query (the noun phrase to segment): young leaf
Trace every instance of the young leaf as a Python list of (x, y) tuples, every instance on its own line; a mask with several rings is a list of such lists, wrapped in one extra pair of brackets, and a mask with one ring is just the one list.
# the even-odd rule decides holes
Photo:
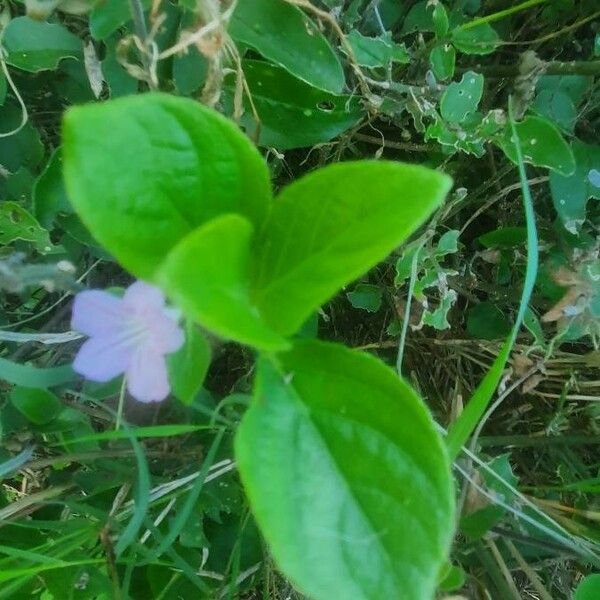
[(150, 279), (167, 254), (182, 238), (208, 220), (224, 213), (239, 212), (255, 224), (260, 224), (268, 211), (271, 197), (269, 176), (264, 161), (254, 147), (232, 122), (194, 101), (160, 94), (144, 94), (103, 103), (72, 108), (66, 114), (64, 122), (64, 164), (67, 193), (77, 212), (94, 237), (116, 256), (123, 265), (138, 277)]
[(432, 49), (429, 58), (431, 67), (436, 77), (441, 80), (449, 79), (454, 75), (456, 54), (454, 47), (450, 44), (439, 44)]
[(342, 92), (345, 84), (344, 72), (338, 58), (326, 39), (312, 21), (298, 8), (280, 0), (253, 0), (238, 2), (230, 23), (229, 32), (235, 41), (243, 43), (255, 49), (264, 57), (281, 66), (297, 77), (318, 88), (334, 93)]
[(466, 54), (481, 55), (486, 55), (493, 52), (500, 41), (500, 39), (494, 28), (487, 23), (469, 28), (457, 28), (452, 33), (452, 41), (455, 47), (460, 51)]
[[(353, 96), (333, 94), (318, 89), (291, 75), (280, 67), (262, 61), (244, 60), (243, 65), (244, 73), (252, 98), (253, 103), (260, 120), (260, 127), (256, 123), (248, 96), (244, 97), (244, 112), (241, 121), (248, 134), (255, 137), (258, 132), (258, 144), (283, 150), (313, 145), (329, 141), (355, 125), (362, 118), (364, 111), (359, 100)], [(226, 88), (229, 98), (230, 112), (233, 112), (236, 78), (234, 73), (226, 79)]]
[(82, 57), (83, 49), (81, 40), (61, 25), (38, 21), (25, 17), (17, 17), (9, 22), (3, 32), (2, 42), (8, 54), (6, 60), (10, 64), (26, 71), (33, 72), (57, 68), (60, 61), (66, 57), (78, 58)]
[(364, 36), (357, 30), (352, 30), (347, 36), (347, 41), (352, 48), (355, 60), (359, 65), (372, 68), (389, 66), (392, 62), (406, 64), (410, 62), (410, 57), (404, 45), (398, 44), (393, 41), (391, 33), (387, 32), (377, 37), (368, 37)]
[[(562, 175), (568, 176), (574, 173), (576, 165), (572, 150), (562, 137), (558, 129), (549, 121), (540, 117), (529, 116), (522, 121), (515, 124), (516, 130), (518, 134), (522, 149), (524, 161), (536, 166), (545, 167)], [(499, 145), (511, 161), (517, 164), (517, 155), (510, 126), (506, 126), (504, 138), (499, 141)]]
[(248, 281), (250, 258), (250, 247), (253, 231), (251, 223), (239, 215), (229, 214), (210, 221), (187, 236), (170, 252), (158, 274), (158, 280), (170, 296), (187, 315), (218, 335), (267, 350), (280, 350), (286, 348), (288, 343), (264, 323), (257, 309), (252, 305), (248, 289)]
[(235, 446), (238, 468), (256, 518), (281, 569), (303, 593), (316, 600), (344, 599), (379, 600), (383, 598), (409, 598), (413, 600), (432, 600), (439, 569), (446, 559), (453, 528), (454, 503), (451, 473), (443, 445), (423, 402), (404, 382), (375, 358), (329, 343), (306, 341), (298, 342), (291, 352), (278, 356), (278, 362), (263, 358), (259, 364), (254, 400), (238, 430)]
[(290, 185), (281, 192), (259, 237), (254, 256), (252, 291), (254, 300), (269, 326), (287, 336), (296, 331), (307, 317), (341, 288), (383, 259), (425, 220), (442, 202), (451, 185), (450, 177), (422, 167), (395, 162), (377, 161), (362, 161), (331, 165), (313, 172)]

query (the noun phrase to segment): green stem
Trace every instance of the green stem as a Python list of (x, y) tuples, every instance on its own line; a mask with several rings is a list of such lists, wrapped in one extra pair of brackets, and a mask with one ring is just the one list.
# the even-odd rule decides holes
[(548, 2), (548, 0), (529, 0), (517, 5), (497, 12), (486, 16), (475, 19), (458, 27), (457, 30), (462, 31), (466, 30), (488, 23), (503, 19), (510, 15), (535, 6)]
[(116, 418), (115, 431), (119, 430), (121, 425), (126, 387), (126, 376), (124, 375), (120, 391)]

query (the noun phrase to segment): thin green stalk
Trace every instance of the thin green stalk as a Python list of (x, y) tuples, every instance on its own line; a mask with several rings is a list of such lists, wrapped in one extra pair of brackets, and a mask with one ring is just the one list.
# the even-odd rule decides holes
[(119, 431), (121, 424), (124, 405), (124, 401), (126, 388), (126, 376), (124, 376), (121, 387), (118, 401), (118, 405), (116, 419), (115, 427), (115, 431)]
[(512, 99), (509, 99), (509, 118), (517, 156), (517, 161), (522, 191), (522, 195), (527, 231), (527, 261), (524, 286), (522, 292), (517, 316), (512, 330), (496, 359), (459, 417), (448, 431), (447, 442), (449, 453), (452, 460), (456, 459), (483, 416), (499, 384), (504, 368), (523, 322), (536, 280), (538, 267), (538, 240), (532, 199), (524, 164), (520, 142), (515, 125), (512, 108)]
[(503, 19), (510, 15), (535, 6), (548, 2), (548, 0), (528, 0), (522, 3), (486, 16), (475, 19), (458, 27), (457, 30), (462, 31), (466, 30), (488, 23)]
[(398, 351), (396, 365), (397, 372), (399, 376), (402, 376), (402, 366), (406, 340), (410, 318), (411, 305), (418, 271), (418, 260), (422, 247), (422, 243), (418, 245), (418, 246), (412, 259), (408, 293), (403, 319), (402, 328), (398, 346)]

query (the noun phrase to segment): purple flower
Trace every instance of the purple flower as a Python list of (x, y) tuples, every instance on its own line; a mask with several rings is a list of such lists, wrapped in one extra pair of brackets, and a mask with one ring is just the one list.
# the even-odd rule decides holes
[(184, 333), (165, 305), (165, 298), (158, 288), (139, 281), (129, 287), (121, 299), (105, 291), (97, 290), (84, 291), (76, 295), (72, 312), (72, 328), (91, 337), (81, 347), (73, 363), (74, 370), (88, 379), (99, 382), (106, 382), (121, 374), (125, 373), (129, 393), (140, 402), (164, 401), (170, 391), (165, 355), (178, 350), (184, 342)]

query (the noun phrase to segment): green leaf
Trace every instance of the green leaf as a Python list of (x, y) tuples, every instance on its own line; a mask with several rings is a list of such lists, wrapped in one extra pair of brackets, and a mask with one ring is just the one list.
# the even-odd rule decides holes
[(456, 123), (461, 123), (470, 115), (475, 112), (481, 99), (483, 92), (484, 77), (480, 74), (469, 71), (463, 75), (460, 82), (452, 82), (445, 91), (441, 99), (440, 106), (441, 116), (448, 121)]
[(168, 355), (167, 360), (169, 372), (169, 378), (173, 394), (184, 404), (191, 404), (202, 386), (211, 361), (211, 350), (209, 342), (199, 329), (188, 323), (186, 329), (186, 337), (185, 342), (181, 349), (175, 353)]
[(377, 37), (368, 37), (364, 36), (357, 30), (353, 30), (345, 37), (352, 48), (357, 63), (361, 66), (373, 68), (387, 66), (394, 62), (405, 64), (410, 63), (410, 57), (404, 45), (397, 44), (393, 41), (391, 32), (387, 32)]
[(252, 2), (244, 1), (238, 3), (230, 23), (229, 32), (236, 42), (241, 42), (255, 49), (264, 57), (281, 66), (295, 76), (316, 87), (334, 93), (340, 93), (345, 85), (344, 73), (338, 57), (318, 28), (300, 9), (280, 0), (252, 0)]
[(454, 501), (449, 464), (442, 443), (423, 402), (395, 373), (371, 356), (328, 343), (310, 341), (298, 343), (291, 352), (278, 357), (278, 361), (260, 360), (253, 403), (238, 428), (235, 446), (237, 465), (255, 516), (283, 573), (305, 594), (314, 599), (380, 600), (384, 598), (409, 598), (413, 600), (432, 600), (439, 570), (446, 559), (453, 530)]
[(284, 189), (275, 202), (271, 214), (260, 234), (255, 251), (252, 290), (254, 300), (268, 324), (283, 335), (293, 334), (313, 311), (335, 294), (337, 290), (362, 274), (383, 259), (425, 220), (442, 202), (451, 185), (450, 177), (419, 166), (387, 161), (361, 161), (330, 165), (304, 176)]
[(56, 386), (71, 382), (77, 379), (77, 376), (72, 369), (71, 365), (48, 368), (37, 368), (30, 365), (22, 365), (0, 357), (0, 378), (12, 384), (28, 387), (35, 387), (44, 388)]
[(569, 96), (561, 91), (554, 90), (542, 89), (536, 96), (531, 108), (544, 117), (560, 126), (564, 130), (570, 132), (573, 130), (577, 117), (577, 110), (573, 102)]
[[(90, 14), (89, 25), (90, 23), (90, 31), (93, 37), (99, 40), (103, 40), (122, 26), (132, 19), (130, 1), (118, 0), (103, 0), (98, 2)], [(144, 9), (149, 9), (152, 0), (141, 0)]]
[(199, 228), (182, 240), (167, 257), (158, 274), (158, 280), (170, 296), (187, 315), (218, 335), (267, 350), (282, 350), (289, 344), (266, 325), (258, 311), (251, 302), (248, 286), (250, 259), (250, 248), (253, 232), (251, 223), (239, 215), (230, 214), (219, 217)]
[(467, 317), (467, 331), (470, 335), (479, 339), (493, 340), (506, 337), (511, 329), (511, 325), (498, 307), (490, 302), (485, 301), (475, 305), (475, 306), (469, 310)]
[(62, 167), (63, 163), (62, 150), (60, 147), (55, 150), (43, 171), (36, 181), (33, 190), (33, 203), (35, 216), (43, 227), (50, 228), (52, 225), (57, 215), (61, 213), (66, 214), (72, 213), (72, 208), (67, 197), (62, 175)]
[(587, 576), (578, 586), (575, 592), (573, 600), (597, 600), (600, 596), (600, 574), (593, 574)]
[(450, 44), (441, 44), (434, 47), (431, 52), (429, 58), (431, 67), (435, 76), (440, 80), (444, 80), (452, 78), (454, 74), (456, 54), (454, 47)]
[(458, 239), (460, 235), (460, 230), (448, 230), (441, 236), (436, 245), (434, 252), (435, 257), (440, 257), (455, 253), (458, 251)]
[(446, 35), (449, 29), (449, 21), (447, 12), (444, 6), (441, 2), (437, 2), (434, 7), (432, 15), (433, 25), (435, 30), (436, 38), (439, 39), (443, 39)]
[[(17, 172), (22, 166), (31, 169), (39, 164), (44, 154), (44, 149), (38, 132), (29, 120), (26, 125), (13, 135), (0, 138), (0, 164), (6, 169), (13, 173)], [(0, 132), (5, 134), (18, 128), (22, 119), (22, 112), (21, 107), (11, 104), (6, 104), (0, 110)]]
[(50, 252), (53, 248), (48, 231), (42, 227), (34, 217), (25, 209), (19, 204), (15, 202), (5, 201), (0, 204), (0, 243), (5, 245), (17, 240), (21, 240), (33, 243), (37, 251), (43, 254)]
[(572, 149), (575, 161), (575, 170), (569, 177), (554, 172), (550, 173), (550, 186), (553, 203), (560, 219), (566, 229), (572, 233), (576, 234), (580, 226), (585, 221), (587, 201), (591, 198), (600, 199), (600, 183), (594, 176), (594, 171), (600, 170), (600, 145), (590, 145), (575, 139), (572, 145)]
[(376, 312), (381, 308), (382, 302), (382, 290), (380, 286), (369, 284), (358, 284), (352, 292), (347, 293), (347, 297), (353, 307), (371, 312)]
[(158, 94), (125, 97), (109, 102), (72, 108), (67, 111), (63, 127), (65, 181), (69, 197), (79, 215), (94, 237), (108, 249), (129, 271), (142, 278), (151, 278), (169, 251), (189, 233), (208, 220), (228, 212), (239, 212), (258, 225), (263, 221), (269, 208), (271, 196), (269, 174), (261, 156), (234, 124), (215, 112), (191, 100)]
[[(258, 129), (249, 99), (244, 95), (244, 112), (241, 121), (247, 132), (254, 138), (258, 130), (258, 142), (260, 146), (274, 147), (282, 150), (309, 146), (329, 141), (358, 123), (365, 111), (356, 97), (332, 94), (315, 88), (296, 78), (280, 67), (259, 61), (245, 60), (243, 64), (244, 73), (260, 122)], [(233, 112), (233, 100), (235, 89), (235, 77), (233, 73), (226, 80), (226, 87), (229, 97), (230, 112)]]
[(11, 392), (10, 399), (13, 405), (20, 412), (32, 423), (38, 425), (43, 425), (52, 421), (58, 414), (62, 408), (62, 403), (54, 394), (44, 389), (18, 386), (15, 386)]
[[(558, 129), (549, 121), (540, 117), (529, 116), (522, 121), (515, 124), (522, 148), (524, 161), (533, 165), (547, 168), (565, 176), (572, 175), (575, 170), (575, 161), (572, 150), (562, 137)], [(499, 140), (499, 145), (511, 161), (517, 164), (517, 155), (510, 126), (506, 126), (504, 137)]]
[(36, 21), (27, 17), (17, 17), (9, 22), (3, 32), (3, 45), (7, 52), (6, 62), (25, 71), (34, 72), (56, 68), (61, 60), (68, 57), (75, 58), (82, 58), (82, 43), (80, 39), (61, 25), (44, 22)]
[(527, 242), (527, 231), (525, 227), (503, 227), (479, 236), (478, 241), (487, 248), (512, 248)]
[(457, 28), (452, 33), (452, 41), (455, 47), (460, 51), (466, 54), (479, 55), (486, 55), (493, 52), (501, 40), (493, 27), (486, 23), (466, 29)]

